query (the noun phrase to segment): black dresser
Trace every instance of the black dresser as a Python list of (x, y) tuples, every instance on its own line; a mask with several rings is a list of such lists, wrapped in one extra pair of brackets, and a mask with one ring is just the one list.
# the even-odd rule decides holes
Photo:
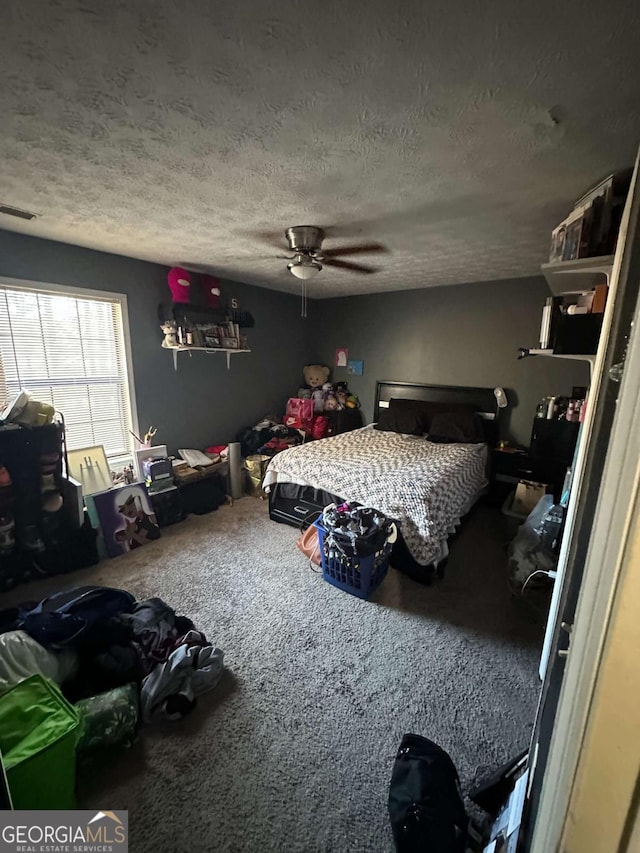
[[(548, 484), (556, 499), (559, 499), (567, 468), (572, 465), (580, 427), (580, 423), (563, 420), (551, 420), (536, 418), (533, 422), (529, 451), (517, 452), (495, 449), (492, 454), (492, 472), (495, 492), (507, 491), (520, 480), (529, 480)], [(501, 490), (500, 484), (506, 484)]]

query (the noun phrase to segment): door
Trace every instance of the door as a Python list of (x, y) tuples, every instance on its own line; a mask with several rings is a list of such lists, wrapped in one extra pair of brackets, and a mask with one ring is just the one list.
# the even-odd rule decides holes
[(529, 792), (524, 812), (518, 850), (534, 853), (553, 853), (559, 844), (587, 719), (596, 675), (626, 538), (629, 534), (630, 509), (637, 487), (640, 443), (635, 410), (640, 398), (640, 355), (638, 297), (640, 277), (640, 191), (637, 160), (621, 229), (609, 296), (613, 298), (608, 327), (604, 329), (592, 385), (597, 391), (592, 401), (591, 424), (582, 450), (581, 469), (576, 476), (573, 512), (564, 544), (564, 574), (557, 588), (541, 663), (543, 686), (532, 742)]

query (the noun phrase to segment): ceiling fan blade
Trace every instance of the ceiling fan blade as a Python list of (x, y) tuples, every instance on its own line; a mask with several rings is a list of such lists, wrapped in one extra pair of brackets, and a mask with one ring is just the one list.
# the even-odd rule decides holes
[(323, 257), (335, 257), (343, 255), (362, 254), (383, 252), (387, 251), (386, 247), (378, 243), (372, 243), (368, 244), (361, 244), (353, 246), (349, 246), (326, 250), (322, 250)]
[(362, 265), (325, 257), (325, 258), (322, 262), (324, 266), (329, 266), (364, 274), (369, 274), (377, 272), (379, 268)]

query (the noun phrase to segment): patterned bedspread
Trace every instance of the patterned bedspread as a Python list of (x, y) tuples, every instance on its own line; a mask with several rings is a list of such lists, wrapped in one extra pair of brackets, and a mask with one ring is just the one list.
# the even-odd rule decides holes
[(458, 523), (486, 482), (487, 447), (483, 444), (434, 444), (421, 437), (408, 436), (367, 427), (289, 449), (276, 455), (269, 464), (264, 482), (265, 488), (279, 482), (291, 482), (323, 489), (344, 498), (374, 507), (400, 523), (404, 540), (414, 559), (423, 566), (434, 561), (441, 552), (441, 546)]

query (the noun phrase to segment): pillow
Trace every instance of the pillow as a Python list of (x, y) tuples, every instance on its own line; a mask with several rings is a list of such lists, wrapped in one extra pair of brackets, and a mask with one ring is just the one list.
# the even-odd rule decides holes
[[(431, 416), (431, 404), (425, 401), (402, 398), (391, 398), (389, 402), (388, 409), (381, 411), (379, 421), (383, 423), (388, 422), (389, 416), (392, 423), (397, 415), (401, 424), (408, 424), (413, 427), (410, 431), (410, 434), (421, 435), (427, 434)], [(387, 415), (383, 418), (383, 411), (387, 413), (394, 412), (393, 416)], [(382, 426), (381, 429), (392, 429), (392, 427)], [(393, 430), (400, 432), (409, 432), (409, 430)]]
[(433, 416), (427, 440), (437, 443), (479, 443), (485, 441), (481, 418), (473, 411), (460, 409), (455, 411), (437, 413)]
[(378, 421), (375, 425), (375, 429), (419, 436), (424, 435), (425, 431), (424, 421), (417, 411), (407, 408), (390, 408), (381, 410)]

